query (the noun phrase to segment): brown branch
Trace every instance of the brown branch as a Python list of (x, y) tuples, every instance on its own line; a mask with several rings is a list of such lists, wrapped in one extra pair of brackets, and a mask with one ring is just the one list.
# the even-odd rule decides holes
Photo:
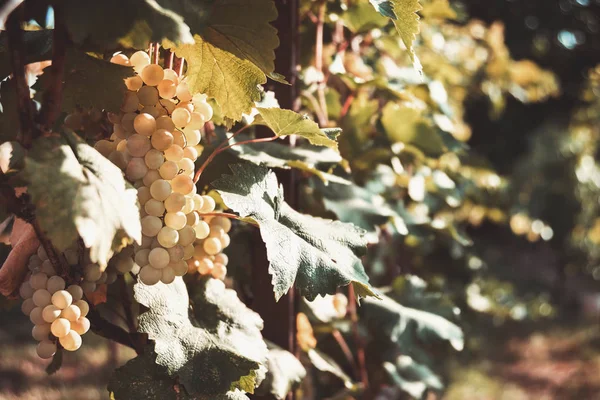
[(354, 371), (355, 377), (357, 380), (360, 376), (360, 369), (346, 341), (341, 333), (338, 329), (334, 329), (331, 333), (338, 344), (342, 350), (348, 362), (352, 367)]
[(50, 84), (44, 91), (42, 98), (42, 105), (39, 119), (41, 127), (45, 132), (49, 132), (61, 112), (63, 81), (66, 59), (66, 54), (68, 43), (68, 34), (64, 20), (64, 6), (59, 2), (54, 2), (55, 27), (53, 33), (52, 65), (48, 72), (50, 75)]
[(160, 45), (158, 43), (154, 43), (153, 46), (154, 53), (153, 54), (153, 62), (154, 64), (158, 64), (159, 62), (160, 49)]
[(323, 36), (326, 7), (326, 1), (322, 0), (319, 6), (319, 11), (317, 16), (316, 29), (315, 54), (315, 67), (319, 74), (319, 81), (317, 84), (317, 94), (324, 121), (320, 121), (320, 124), (325, 128), (328, 124), (328, 115), (325, 94), (325, 82), (323, 70), (323, 43), (324, 41)]
[(16, 87), (16, 91), (20, 126), (20, 138), (19, 142), (26, 148), (30, 148), (32, 143), (35, 129), (34, 121), (35, 111), (33, 103), (31, 98), (29, 86), (26, 78), (25, 63), (25, 58), (23, 52), (25, 48), (23, 39), (24, 33), (21, 27), (23, 20), (24, 7), (19, 7), (10, 14), (6, 23), (7, 31), (9, 54), (13, 75)]
[(169, 58), (165, 57), (165, 69), (171, 69), (173, 68), (174, 56), (174, 52), (167, 50), (168, 57)]
[(360, 375), (361, 381), (365, 389), (369, 387), (368, 372), (367, 373), (364, 343), (360, 336), (358, 325), (358, 319), (356, 307), (356, 299), (353, 285), (351, 283), (348, 287), (349, 309), (351, 317), (352, 325), (352, 329), (354, 338), (357, 348), (357, 352), (358, 364), (360, 371)]

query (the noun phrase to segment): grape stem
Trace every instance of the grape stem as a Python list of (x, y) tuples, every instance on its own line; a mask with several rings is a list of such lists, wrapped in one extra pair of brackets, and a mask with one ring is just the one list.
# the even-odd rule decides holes
[(331, 333), (343, 352), (348, 362), (353, 368), (355, 376), (358, 379), (360, 376), (360, 369), (346, 341), (341, 333), (338, 329), (333, 329)]
[(153, 62), (154, 64), (158, 64), (159, 63), (159, 59), (160, 47), (159, 43), (155, 43), (151, 46), (153, 46), (154, 53), (153, 54)]
[(211, 213), (202, 213), (199, 215), (204, 216), (222, 217), (239, 220), (244, 222), (249, 223), (255, 226), (259, 226), (257, 222), (254, 221), (254, 222), (237, 215), (229, 213), (226, 213), (215, 212)]
[(196, 173), (194, 177), (194, 183), (198, 182), (202, 173), (208, 165), (217, 155), (226, 150), (234, 146), (246, 144), (266, 142), (273, 141), (279, 138), (276, 134), (271, 137), (263, 138), (257, 138), (239, 142), (234, 143), (228, 146), (227, 143), (241, 133), (251, 125), (246, 125), (220, 144), (210, 155), (201, 166)]
[(91, 326), (91, 330), (98, 335), (131, 348), (135, 350), (138, 355), (143, 353), (142, 340), (138, 340), (138, 338), (144, 339), (142, 335), (138, 333), (130, 333), (119, 326), (111, 323), (102, 317), (92, 304), (90, 304), (90, 310), (86, 317), (90, 320)]

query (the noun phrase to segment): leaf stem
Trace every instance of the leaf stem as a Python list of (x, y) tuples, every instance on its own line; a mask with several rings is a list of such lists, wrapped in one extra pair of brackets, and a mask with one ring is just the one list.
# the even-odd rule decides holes
[(62, 101), (63, 79), (65, 68), (66, 54), (68, 42), (68, 34), (64, 20), (64, 7), (61, 2), (53, 2), (55, 21), (55, 27), (53, 33), (52, 63), (48, 73), (51, 75), (50, 84), (44, 91), (42, 99), (42, 105), (39, 119), (42, 129), (46, 132), (50, 131), (54, 123), (60, 114)]
[(28, 83), (25, 75), (24, 44), (23, 36), (24, 32), (21, 27), (21, 23), (23, 20), (24, 7), (18, 7), (9, 16), (6, 22), (9, 54), (13, 75), (16, 86), (16, 90), (20, 127), (20, 142), (24, 148), (30, 148), (32, 143), (35, 129), (34, 120), (35, 112)]
[(205, 161), (195, 174), (194, 179), (194, 184), (198, 182), (202, 173), (208, 165), (217, 155), (226, 150), (234, 146), (246, 144), (266, 142), (272, 141), (278, 138), (277, 134), (271, 137), (251, 139), (249, 140), (234, 143), (230, 145), (223, 147), (226, 144), (234, 137), (241, 132), (245, 128), (242, 128), (216, 148)]
[(331, 333), (334, 338), (337, 342), (344, 354), (349, 364), (353, 367), (354, 373), (356, 378), (360, 377), (360, 369), (346, 341), (341, 333), (338, 329), (333, 329)]

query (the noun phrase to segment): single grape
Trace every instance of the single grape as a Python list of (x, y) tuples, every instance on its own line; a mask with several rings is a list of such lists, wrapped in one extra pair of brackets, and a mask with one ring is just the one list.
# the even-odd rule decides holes
[(173, 262), (169, 264), (169, 266), (174, 272), (175, 276), (182, 276), (186, 274), (188, 270), (188, 267), (186, 262), (182, 260), (178, 260), (180, 261)]
[(219, 263), (214, 263), (214, 267), (211, 272), (212, 277), (216, 279), (222, 280), (225, 279), (227, 273), (227, 269), (223, 264)]
[(152, 183), (159, 179), (161, 179), (161, 177), (158, 171), (156, 170), (149, 170), (144, 177), (143, 176), (142, 182), (144, 186), (142, 187), (150, 187)]
[(191, 101), (192, 100), (192, 96), (188, 88), (187, 83), (183, 82), (178, 84), (176, 91), (176, 95), (179, 100), (183, 102)]
[(190, 125), (189, 125), (184, 129), (184, 133), (186, 140), (187, 146), (195, 146), (199, 144), (201, 140), (201, 134), (200, 130), (196, 129), (190, 129)]
[(178, 127), (185, 127), (191, 120), (191, 115), (189, 111), (187, 109), (183, 108), (176, 108), (172, 113), (171, 118), (172, 116), (173, 123)]
[[(171, 180), (177, 176), (179, 169), (177, 163), (171, 160), (169, 160), (164, 162), (161, 166), (159, 170), (159, 173), (162, 178), (166, 180)], [(170, 147), (174, 147), (176, 146), (172, 146)]]
[(66, 284), (63, 278), (59, 276), (53, 276), (48, 279), (46, 289), (52, 294), (56, 293), (57, 291), (64, 290), (66, 286)]
[(130, 61), (128, 57), (125, 55), (121, 53), (114, 55), (110, 60), (111, 63), (114, 63), (119, 65), (128, 66), (130, 65)]
[(148, 173), (148, 169), (143, 158), (139, 157), (133, 157), (127, 165), (125, 172), (126, 177), (131, 181), (135, 181), (141, 179)]
[(172, 187), (174, 192), (177, 192), (185, 195), (191, 193), (194, 187), (194, 183), (191, 177), (182, 174), (176, 176), (171, 182)]
[(145, 106), (152, 106), (158, 103), (159, 99), (158, 91), (155, 87), (151, 86), (142, 86), (137, 93), (137, 98), (139, 99), (139, 103)]
[(48, 278), (48, 277), (45, 273), (39, 272), (34, 274), (30, 277), (29, 282), (32, 288), (36, 290), (43, 289), (45, 289)]
[(210, 228), (209, 224), (204, 221), (200, 221), (194, 228), (196, 234), (196, 238), (199, 239), (203, 239), (207, 238), (210, 233)]
[(219, 238), (222, 246), (222, 248), (224, 248), (228, 247), (231, 241), (230, 236), (227, 234), (225, 234)]
[(176, 86), (174, 82), (168, 79), (164, 79), (159, 83), (157, 88), (159, 92), (160, 97), (164, 99), (170, 99), (174, 97), (176, 92)]
[(170, 80), (176, 84), (178, 84), (179, 80), (178, 74), (172, 69), (164, 69), (164, 79), (166, 79)]
[(177, 163), (179, 161), (183, 158), (183, 149), (181, 146), (173, 144), (168, 149), (164, 151), (164, 155), (166, 160), (172, 161)]
[(34, 325), (44, 324), (45, 322), (43, 318), (43, 307), (36, 307), (29, 313), (30, 320)]
[(220, 225), (213, 225), (211, 220), (210, 226), (210, 230), (209, 237), (214, 237), (219, 238), (225, 233), (223, 229)]
[(149, 187), (141, 187), (137, 189), (137, 194), (138, 200), (142, 206), (143, 205), (148, 201), (148, 200), (152, 198)]
[(162, 270), (156, 269), (149, 265), (147, 265), (140, 270), (139, 277), (140, 280), (143, 284), (151, 286), (159, 282), (162, 276)]
[(186, 203), (186, 198), (183, 194), (174, 192), (170, 194), (168, 198), (165, 201), (165, 207), (168, 212), (176, 212), (181, 211), (184, 207)]
[(193, 243), (196, 239), (196, 234), (195, 229), (188, 225), (178, 231), (179, 235), (179, 237), (178, 244), (185, 247)]
[(32, 299), (34, 303), (37, 307), (44, 307), (49, 304), (50, 304), (51, 300), (51, 295), (46, 289), (42, 289), (40, 290), (36, 290), (33, 295)]
[(121, 106), (121, 111), (126, 112), (124, 113), (129, 113), (137, 111), (140, 102), (136, 92), (131, 92), (131, 91), (126, 93), (124, 100)]
[(166, 284), (170, 284), (174, 281), (176, 276), (175, 272), (172, 268), (168, 267), (167, 267), (162, 270), (161, 279), (161, 281)]
[(79, 319), (73, 322), (71, 322), (71, 329), (80, 335), (82, 335), (86, 333), (90, 328), (90, 322), (87, 318), (83, 317), (80, 317)]
[(151, 146), (160, 151), (165, 151), (173, 144), (174, 138), (172, 133), (164, 129), (159, 129), (153, 133), (151, 137)]
[(170, 259), (170, 263), (179, 261), (183, 259), (183, 246), (181, 245), (176, 245), (172, 247), (167, 249)]
[(194, 255), (195, 248), (193, 244), (191, 244), (189, 245), (184, 247), (184, 255), (183, 259), (186, 260), (187, 260), (191, 259)]
[(96, 282), (90, 281), (84, 281), (80, 284), (82, 288), (82, 289), (87, 296), (97, 290), (97, 286)]
[(73, 303), (74, 302), (76, 302), (82, 299), (83, 295), (83, 291), (79, 285), (70, 285), (67, 289), (67, 291), (71, 294)]
[(84, 268), (83, 270), (84, 274), (84, 278), (89, 281), (97, 281), (101, 276), (103, 271), (101, 269), (99, 265), (95, 264), (87, 264)]
[(162, 227), (163, 225), (162, 221), (157, 217), (148, 215), (142, 218), (141, 223), (142, 233), (147, 236), (152, 237), (156, 236)]
[(150, 188), (150, 192), (153, 198), (157, 200), (162, 201), (166, 200), (171, 193), (172, 193), (172, 189), (171, 185), (167, 180), (159, 179), (152, 184)]
[(200, 218), (198, 213), (196, 212), (191, 212), (187, 214), (186, 215), (186, 225), (190, 226), (188, 227), (193, 227), (197, 225), (200, 221)]
[(213, 110), (211, 106), (208, 103), (204, 102), (198, 102), (196, 103), (195, 104), (195, 108), (198, 113), (202, 114), (202, 117), (203, 115), (205, 121), (209, 121), (212, 118), (213, 114)]
[(139, 249), (135, 254), (135, 263), (139, 265), (147, 265), (148, 263), (148, 257), (150, 250), (148, 249)]
[(43, 246), (39, 246), (37, 250), (37, 256), (43, 261), (49, 260), (47, 253)]
[(141, 71), (141, 76), (145, 84), (151, 86), (157, 86), (163, 80), (164, 76), (164, 72), (162, 67), (156, 64), (149, 64), (143, 68), (142, 73)]
[(130, 112), (125, 114), (124, 114), (121, 120), (121, 125), (125, 131), (133, 133), (135, 132), (134, 125), (134, 121), (138, 114), (134, 112)]
[(111, 152), (115, 150), (116, 146), (113, 141), (106, 140), (102, 139), (104, 140), (100, 140), (94, 145), (94, 149), (98, 151), (103, 156), (107, 158)]
[(186, 203), (181, 211), (185, 214), (188, 214), (194, 211), (194, 207), (193, 194), (189, 194), (185, 196)]
[(148, 257), (149, 261), (149, 265), (154, 268), (159, 269), (165, 268), (170, 262), (170, 257), (166, 249), (158, 247), (151, 250)]
[(70, 293), (68, 291), (64, 290), (59, 290), (53, 294), (51, 298), (52, 304), (62, 310), (71, 305), (72, 301), (72, 297)]
[(140, 73), (141, 73), (144, 67), (150, 64), (150, 58), (148, 54), (144, 51), (136, 51), (130, 58), (130, 62), (131, 64), (134, 68), (135, 72)]
[(201, 129), (206, 121), (201, 113), (195, 111), (191, 113), (191, 118), (190, 122), (187, 126), (186, 129), (193, 129), (198, 130), (196, 129)]
[(51, 304), (50, 304), (46, 306), (45, 306), (42, 311), (42, 317), (46, 323), (53, 323), (61, 314), (61, 310), (59, 309), (55, 306)]
[(132, 76), (134, 77), (129, 77), (125, 79), (125, 84), (128, 90), (132, 91), (133, 92), (137, 92), (143, 85), (143, 80), (138, 76)]
[(169, 99), (163, 99), (159, 100), (160, 105), (170, 114), (174, 111), (176, 107), (176, 103)]
[(66, 335), (70, 330), (70, 321), (64, 318), (57, 318), (51, 325), (51, 330), (52, 334), (58, 338), (60, 338)]
[(162, 116), (157, 119), (156, 118), (157, 129), (164, 129), (170, 132), (172, 132), (175, 128), (175, 126), (172, 120), (169, 116)]
[(150, 136), (156, 129), (156, 122), (155, 118), (151, 115), (147, 113), (141, 113), (135, 117), (134, 122), (134, 128), (137, 133), (146, 136)]
[(165, 211), (164, 203), (155, 199), (149, 199), (144, 206), (145, 211), (149, 214), (148, 215), (159, 217), (163, 215)]
[(171, 228), (165, 225), (160, 231), (157, 236), (157, 239), (161, 246), (167, 249), (173, 247), (178, 243), (179, 239), (179, 235), (178, 231)]
[(204, 258), (199, 260), (198, 271), (199, 274), (204, 275), (210, 274), (214, 267), (214, 263), (208, 258)]
[(214, 211), (216, 206), (216, 202), (215, 201), (212, 197), (205, 195), (203, 197), (202, 195), (203, 201), (203, 202), (202, 206), (200, 210), (197, 210), (201, 213), (210, 213)]
[(212, 219), (210, 224), (211, 226), (216, 225), (220, 225), (223, 229), (225, 233), (229, 232), (231, 228), (231, 221), (229, 218), (219, 216)]
[(164, 157), (161, 151), (155, 150), (157, 149), (150, 149), (146, 154), (144, 158), (146, 164), (148, 168), (153, 169), (159, 169), (164, 162)]
[(128, 161), (127, 160), (125, 155), (121, 152), (117, 151), (112, 151), (114, 152), (110, 153), (108, 159), (115, 165), (120, 169), (122, 170), (126, 169)]
[(75, 351), (80, 348), (82, 343), (82, 339), (80, 335), (74, 330), (70, 330), (67, 334), (59, 338), (60, 344), (68, 351)]
[(46, 323), (46, 324), (35, 325), (32, 329), (32, 336), (35, 340), (40, 341), (47, 340), (50, 333), (50, 323)]
[(228, 257), (227, 255), (223, 253), (218, 253), (220, 254), (215, 255), (214, 262), (216, 263), (220, 263), (226, 266), (227, 266), (228, 262)]
[[(179, 170), (181, 170), (183, 174), (189, 175), (194, 173), (195, 167), (194, 163), (191, 159), (182, 157), (182, 159), (180, 159), (177, 163)], [(182, 152), (182, 156), (183, 156), (183, 150)], [(176, 146), (171, 146), (174, 147)]]
[(206, 252), (210, 255), (214, 255), (218, 253), (222, 250), (222, 246), (221, 241), (217, 238), (212, 238), (208, 237), (210, 238), (205, 239), (203, 243), (203, 247)]
[(173, 130), (173, 145), (176, 145), (180, 147), (185, 148), (186, 144), (185, 141), (185, 137), (183, 133), (179, 130), (175, 130), (174, 132)]
[(42, 340), (38, 345), (36, 349), (37, 354), (40, 358), (44, 359), (48, 359), (52, 357), (56, 352), (56, 344), (48, 340)]
[(199, 155), (198, 150), (194, 147), (189, 147), (189, 146), (184, 148), (184, 157), (187, 158), (191, 159), (192, 161), (196, 161)]
[(31, 298), (29, 298), (24, 300), (21, 306), (21, 311), (27, 316), (29, 316), (31, 312), (36, 306)]
[(141, 111), (141, 113), (145, 113), (150, 115), (155, 119), (159, 117), (159, 116), (166, 115), (166, 110), (163, 109), (163, 107), (158, 108), (157, 106), (144, 106)]
[(128, 138), (126, 144), (128, 152), (134, 157), (144, 157), (148, 151), (152, 148), (151, 142), (149, 137), (138, 134), (134, 134)]
[(186, 215), (182, 212), (169, 212), (165, 214), (164, 221), (165, 225), (175, 230), (179, 230), (186, 226), (186, 222), (187, 220)]

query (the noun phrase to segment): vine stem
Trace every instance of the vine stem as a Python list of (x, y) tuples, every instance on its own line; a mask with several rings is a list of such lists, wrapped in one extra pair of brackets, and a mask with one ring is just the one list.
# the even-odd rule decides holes
[(54, 13), (55, 17), (55, 27), (53, 33), (52, 64), (49, 72), (51, 77), (50, 82), (50, 86), (44, 90), (42, 100), (42, 105), (40, 113), (40, 123), (42, 128), (46, 132), (50, 131), (54, 123), (60, 114), (62, 101), (63, 78), (65, 69), (66, 54), (68, 42), (68, 34), (64, 20), (64, 7), (61, 2), (53, 2)]
[(267, 142), (272, 141), (278, 139), (277, 135), (272, 136), (272, 137), (251, 139), (249, 140), (239, 142), (223, 147), (225, 143), (226, 144), (234, 137), (242, 131), (240, 130), (233, 135), (216, 148), (210, 155), (198, 170), (194, 177), (194, 183), (197, 183), (202, 173), (208, 165), (217, 155), (226, 150), (235, 146), (239, 145), (255, 143)]
[(357, 352), (358, 364), (360, 371), (360, 376), (362, 384), (364, 385), (365, 389), (369, 387), (368, 373), (367, 373), (365, 353), (364, 344), (360, 336), (358, 325), (358, 319), (356, 307), (357, 306), (354, 288), (352, 284), (348, 285), (349, 308), (352, 324), (352, 330), (355, 342), (357, 346)]
[(360, 369), (346, 341), (341, 333), (338, 329), (334, 329), (331, 333), (334, 338), (342, 350), (346, 358), (349, 363), (353, 368), (354, 372), (356, 378), (360, 377)]
[(159, 43), (155, 43), (151, 46), (153, 46), (153, 52), (154, 50), (153, 57), (153, 63), (158, 65), (159, 61), (160, 47)]
[(172, 51), (168, 50), (168, 54), (169, 54), (168, 58), (166, 58), (165, 63), (165, 69), (172, 69), (173, 67), (174, 58), (174, 54)]
[(90, 310), (86, 317), (90, 320), (91, 326), (91, 330), (98, 335), (116, 342), (131, 348), (136, 351), (138, 355), (143, 353), (143, 349), (139, 348), (136, 344), (136, 337), (141, 335), (137, 333), (131, 334), (129, 333), (119, 326), (112, 323), (103, 318), (93, 305), (90, 305)]
[(250, 220), (246, 220), (242, 217), (234, 214), (228, 213), (223, 213), (216, 212), (212, 213), (203, 213), (200, 215), (205, 216), (222, 217), (239, 220), (253, 225), (258, 227), (258, 223), (249, 221)]
[(8, 44), (11, 65), (16, 88), (20, 129), (20, 143), (26, 148), (30, 148), (32, 143), (35, 129), (34, 120), (35, 113), (28, 83), (25, 74), (24, 45), (23, 41), (24, 32), (21, 28), (21, 23), (23, 20), (24, 7), (19, 7), (12, 12), (9, 16), (6, 23)]
[(325, 96), (325, 80), (323, 70), (323, 39), (324, 23), (326, 7), (326, 1), (322, 0), (319, 6), (316, 25), (315, 56), (315, 67), (319, 74), (319, 81), (317, 84), (317, 93), (320, 105), (321, 112), (318, 116), (320, 125), (326, 127), (328, 124), (327, 106)]

